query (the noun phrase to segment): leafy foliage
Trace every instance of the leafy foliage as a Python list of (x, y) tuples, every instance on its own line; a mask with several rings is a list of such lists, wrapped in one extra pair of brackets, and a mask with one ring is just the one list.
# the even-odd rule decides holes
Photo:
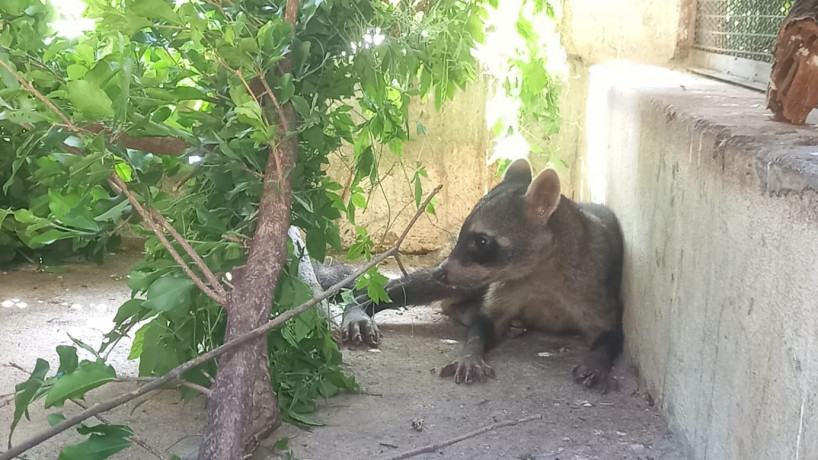
[[(400, 155), (409, 136), (408, 110), (411, 97), (433, 97), (438, 107), (474, 78), (477, 69), (471, 51), (482, 36), (483, 7), (479, 1), (438, 0), (417, 12), (409, 0), (318, 0), (301, 2), (295, 31), (283, 20), (283, 1), (183, 2), (179, 5), (165, 0), (87, 0), (87, 16), (96, 20), (96, 28), (75, 40), (57, 36), (48, 26), (54, 11), (42, 0), (0, 1), (0, 142), (5, 154), (0, 159), (0, 178), (4, 181), (0, 202), (0, 257), (9, 260), (23, 248), (38, 248), (56, 241), (70, 241), (73, 249), (101, 256), (112, 242), (117, 223), (126, 217), (146, 239), (144, 260), (132, 268), (129, 283), (133, 297), (119, 308), (113, 329), (99, 349), (76, 343), (94, 356), (94, 361), (79, 361), (74, 347), (61, 348), (58, 375), (47, 377), (49, 365), (40, 359), (31, 378), (18, 387), (14, 426), (33, 401), (46, 397), (46, 406), (57, 406), (115, 378), (115, 371), (105, 363), (103, 354), (126, 336), (134, 336), (129, 358), (138, 359), (141, 376), (158, 376), (224, 342), (225, 311), (195, 286), (154, 235), (135, 217), (125, 196), (106, 179), (118, 176), (144, 205), (162, 214), (190, 244), (213, 272), (223, 276), (245, 263), (245, 245), (255, 230), (267, 153), (284, 136), (298, 137), (298, 159), (292, 175), (293, 191), (292, 223), (304, 230), (307, 250), (321, 260), (328, 247), (340, 247), (335, 220), (367, 206), (362, 193), (350, 193), (346, 203), (324, 172), (328, 154), (347, 142), (354, 148), (355, 173), (349, 189), (359, 190), (364, 179), (376, 183), (381, 145)], [(340, 369), (340, 355), (324, 320), (313, 310), (269, 334), (272, 381), (280, 397), (284, 419), (308, 425), (315, 400), (356, 386)], [(61, 458), (105, 458), (128, 444), (126, 427), (79, 427), (89, 439), (62, 452)], [(312, 296), (309, 287), (298, 279), (296, 249), (290, 247), (288, 264), (276, 287), (273, 314), (292, 308)], [(258, 97), (271, 91), (279, 103), (292, 102), (299, 120), (290, 133), (278, 133), (278, 112)], [(207, 387), (218, 368), (213, 360), (188, 372), (183, 379)], [(384, 298), (381, 275), (371, 270), (358, 284), (374, 297)], [(369, 257), (373, 244), (363, 228), (349, 255)], [(293, 56), (293, 73), (280, 73), (279, 63), (288, 52)], [(194, 390), (182, 389), (183, 398), (195, 397)], [(416, 201), (423, 192), (417, 179)]]
[(553, 5), (547, 0), (508, 0), (501, 2), (492, 0), (492, 9), (488, 16), (486, 44), (480, 48), (479, 53), (488, 73), (493, 76), (494, 93), (490, 123), (498, 144), (492, 159), (508, 159), (509, 150), (515, 151), (512, 155), (528, 154), (529, 149), (536, 154), (544, 153), (548, 162), (564, 165), (558, 157), (542, 150), (542, 146), (559, 131), (561, 120), (559, 108), (559, 78), (565, 59), (556, 29), (556, 15)]

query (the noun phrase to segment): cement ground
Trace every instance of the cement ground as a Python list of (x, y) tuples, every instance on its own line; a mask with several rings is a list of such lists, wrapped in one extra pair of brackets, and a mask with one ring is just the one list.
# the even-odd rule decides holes
[[(386, 458), (414, 448), (445, 441), (489, 424), (541, 414), (544, 418), (507, 428), (499, 428), (415, 459), (588, 459), (681, 460), (686, 456), (639, 387), (630, 366), (620, 364), (616, 371), (621, 389), (605, 396), (572, 383), (569, 373), (585, 349), (576, 338), (556, 337), (530, 332), (502, 344), (487, 357), (498, 377), (484, 384), (457, 385), (436, 375), (441, 367), (454, 359), (465, 331), (429, 306), (405, 312), (387, 312), (377, 316), (385, 337), (379, 350), (344, 350), (347, 369), (356, 376), (363, 393), (346, 394), (324, 401), (314, 416), (326, 425), (309, 431), (285, 424), (254, 454), (253, 459), (280, 458), (271, 446), (276, 439), (290, 437), (290, 449), (296, 459)], [(125, 277), (138, 255), (112, 256), (105, 265), (68, 265), (63, 273), (43, 273), (31, 267), (0, 274), (0, 327), (0, 395), (13, 393), (14, 385), (28, 376), (7, 364), (13, 363), (30, 370), (39, 356), (57, 363), (56, 345), (71, 344), (67, 334), (96, 345), (110, 328), (115, 309), (130, 296)], [(139, 437), (163, 454), (189, 457), (200, 440), (205, 411), (203, 397), (183, 404), (174, 391), (161, 391), (103, 415), (111, 423), (128, 423)], [(60, 448), (80, 438), (74, 431), (62, 434), (28, 452), (26, 459), (56, 459)], [(45, 411), (39, 404), (31, 412), (31, 421), (22, 420), (13, 437), (16, 443), (46, 428)], [(129, 344), (124, 344), (109, 356), (120, 376), (136, 376), (136, 363), (127, 359)], [(85, 402), (90, 405), (134, 388), (131, 383), (112, 384), (91, 393)], [(0, 436), (5, 446), (14, 405), (0, 396)], [(113, 458), (122, 460), (155, 458), (136, 445)], [(68, 402), (63, 413), (68, 416), (81, 410)]]

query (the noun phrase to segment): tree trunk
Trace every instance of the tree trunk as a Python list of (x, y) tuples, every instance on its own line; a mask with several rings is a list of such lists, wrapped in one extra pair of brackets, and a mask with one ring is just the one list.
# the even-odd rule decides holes
[(767, 91), (767, 107), (772, 110), (775, 119), (798, 125), (804, 124), (808, 115), (818, 104), (818, 0), (796, 0), (788, 15), (783, 22), (778, 37), (774, 53), (774, 61)]
[[(278, 147), (270, 146), (259, 206), (258, 225), (250, 245), (246, 265), (237, 275), (234, 287), (229, 294), (226, 307), (228, 314), (226, 342), (268, 322), (276, 284), (287, 259), (287, 244), (292, 198), (292, 172), (297, 156), (298, 143), (295, 135), (285, 138), (288, 130), (295, 127), (296, 117), (292, 104), (288, 102), (279, 108), (278, 132), (281, 140)], [(244, 458), (245, 451), (255, 448), (259, 440), (267, 436), (281, 424), (281, 416), (277, 398), (271, 388), (267, 342), (265, 336), (221, 357), (217, 376), (212, 388), (204, 436), (199, 458), (203, 460), (234, 460)], [(299, 0), (287, 0), (285, 19), (294, 28)], [(292, 73), (292, 55), (288, 54), (281, 62), (281, 73)], [(275, 96), (270, 93), (261, 98), (260, 103), (272, 102)]]

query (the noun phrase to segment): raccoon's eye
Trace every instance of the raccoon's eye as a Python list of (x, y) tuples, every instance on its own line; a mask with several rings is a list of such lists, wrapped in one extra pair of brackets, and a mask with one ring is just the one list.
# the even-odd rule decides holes
[(498, 255), (498, 245), (496, 241), (489, 236), (482, 234), (473, 234), (470, 238), (468, 248), (468, 253), (472, 261), (478, 264), (483, 265), (489, 264), (496, 260)]

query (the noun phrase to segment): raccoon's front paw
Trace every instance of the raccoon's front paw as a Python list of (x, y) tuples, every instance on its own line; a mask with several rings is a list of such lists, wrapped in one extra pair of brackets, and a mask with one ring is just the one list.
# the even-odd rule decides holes
[(490, 377), (494, 377), (494, 370), (480, 357), (468, 355), (444, 367), (440, 373), (441, 377), (453, 377), (456, 384), (464, 383), (469, 384), (476, 381), (481, 383)]
[(354, 305), (345, 309), (341, 328), (343, 340), (354, 345), (359, 345), (363, 343), (373, 347), (377, 347), (381, 336), (379, 329), (373, 319), (369, 317), (366, 313), (360, 306)]
[(603, 394), (607, 394), (611, 390), (615, 390), (618, 385), (616, 381), (611, 374), (611, 365), (610, 361), (604, 353), (591, 352), (584, 358), (583, 362), (574, 367), (572, 373), (575, 381), (589, 388), (598, 388)]

